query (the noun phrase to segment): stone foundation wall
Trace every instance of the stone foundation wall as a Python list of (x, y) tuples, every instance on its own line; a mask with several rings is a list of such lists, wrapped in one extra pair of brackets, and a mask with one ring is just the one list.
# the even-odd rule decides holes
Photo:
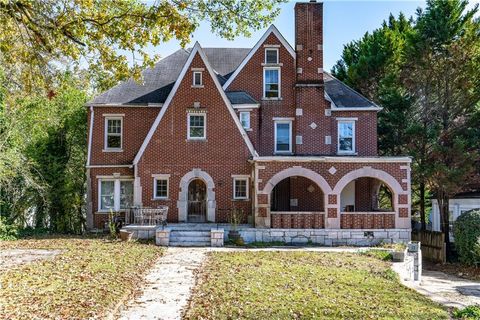
[[(327, 246), (370, 246), (377, 245), (381, 243), (405, 243), (411, 240), (411, 230), (407, 229), (374, 229), (368, 230), (348, 229), (259, 229), (250, 228), (238, 230), (246, 243), (259, 242), (283, 242), (289, 244), (303, 244), (312, 243)], [(228, 237), (228, 232), (225, 232), (225, 237)]]

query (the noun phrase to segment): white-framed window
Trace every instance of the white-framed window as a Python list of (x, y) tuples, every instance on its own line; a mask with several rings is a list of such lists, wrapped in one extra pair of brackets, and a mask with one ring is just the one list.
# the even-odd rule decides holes
[(168, 199), (169, 195), (169, 175), (153, 175), (154, 179), (154, 199)]
[(105, 150), (122, 150), (122, 144), (123, 122), (123, 117), (119, 116), (110, 116), (105, 118)]
[(279, 50), (276, 48), (269, 48), (265, 49), (265, 63), (268, 64), (278, 64), (279, 62)]
[(240, 121), (244, 129), (249, 129), (251, 128), (250, 123), (250, 112), (246, 111), (242, 111), (241, 113), (240, 111)]
[(194, 71), (193, 74), (193, 86), (201, 86), (203, 85), (202, 72), (200, 71)]
[(133, 179), (128, 179), (103, 178), (99, 180), (99, 198), (98, 211), (108, 212), (109, 210), (118, 211), (123, 210), (133, 206)]
[(233, 198), (239, 200), (245, 200), (249, 198), (249, 182), (248, 184), (249, 179), (248, 176), (241, 176), (239, 177), (234, 177), (233, 190)]
[(278, 67), (267, 67), (269, 68), (264, 68), (264, 98), (280, 98), (280, 83), (281, 79), (280, 72), (280, 68)]
[(351, 120), (342, 120), (338, 122), (338, 139), (337, 143), (338, 147), (338, 153), (355, 153), (355, 121)]
[(275, 146), (274, 149), (275, 153), (292, 153), (292, 122), (289, 120), (279, 120), (274, 123), (275, 126), (274, 131)]
[(206, 114), (204, 113), (190, 113), (187, 115), (188, 129), (187, 127), (188, 135), (188, 139), (193, 140), (197, 140), (206, 139)]

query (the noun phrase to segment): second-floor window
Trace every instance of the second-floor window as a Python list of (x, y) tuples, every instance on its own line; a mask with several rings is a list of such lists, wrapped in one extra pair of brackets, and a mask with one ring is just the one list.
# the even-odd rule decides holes
[(105, 149), (110, 150), (120, 150), (122, 147), (122, 141), (123, 121), (123, 117), (109, 117), (105, 119)]
[(338, 153), (355, 153), (355, 121), (338, 121)]
[(194, 140), (205, 139), (206, 137), (206, 115), (204, 114), (188, 114), (188, 139)]
[(244, 129), (250, 129), (250, 112), (240, 112), (240, 121)]
[(279, 98), (280, 96), (280, 68), (264, 68), (264, 98)]
[(292, 151), (291, 144), (292, 146), (292, 138), (291, 121), (275, 121), (275, 147), (274, 149), (275, 153), (291, 153)]

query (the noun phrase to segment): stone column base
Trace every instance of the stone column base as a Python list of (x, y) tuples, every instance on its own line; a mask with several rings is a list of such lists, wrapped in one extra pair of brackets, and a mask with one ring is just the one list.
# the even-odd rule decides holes
[(156, 230), (155, 241), (156, 241), (156, 245), (161, 246), (169, 246), (170, 230), (171, 229), (162, 229), (160, 228)]
[(223, 247), (224, 245), (224, 229), (211, 229), (211, 246), (214, 247)]

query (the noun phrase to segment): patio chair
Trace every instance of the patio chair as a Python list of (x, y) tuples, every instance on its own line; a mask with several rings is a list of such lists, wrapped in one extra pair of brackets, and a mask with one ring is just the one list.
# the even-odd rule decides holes
[(156, 225), (160, 225), (165, 226), (167, 225), (168, 207), (163, 205), (157, 208), (155, 213), (154, 220)]

